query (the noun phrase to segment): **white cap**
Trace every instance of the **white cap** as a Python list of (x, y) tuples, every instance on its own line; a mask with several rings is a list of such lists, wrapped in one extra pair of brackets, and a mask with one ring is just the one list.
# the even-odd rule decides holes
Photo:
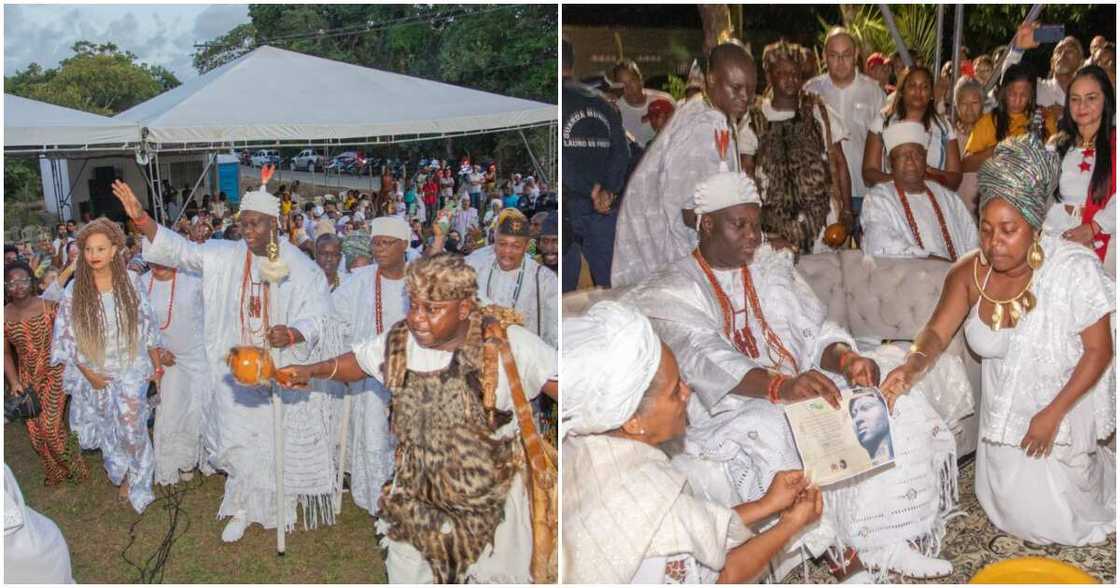
[(721, 171), (711, 176), (706, 180), (698, 185), (694, 192), (695, 206), (695, 213), (699, 215), (711, 213), (740, 204), (754, 204), (761, 205), (761, 198), (754, 182), (745, 173), (727, 171), (726, 164), (721, 162), (720, 167)]
[(277, 217), (280, 212), (279, 200), (274, 196), (263, 189), (247, 192), (241, 200), (240, 209), (241, 212), (248, 211), (258, 212), (273, 217)]
[(888, 154), (896, 147), (903, 144), (912, 143), (918, 144), (924, 149), (928, 149), (929, 139), (929, 134), (921, 123), (915, 122), (905, 121), (903, 122), (896, 122), (885, 129), (882, 135)]
[(380, 236), (386, 236), (402, 240), (406, 242), (410, 240), (411, 232), (409, 225), (401, 218), (394, 216), (383, 216), (375, 218), (371, 221), (370, 226), (371, 237)]
[(649, 321), (636, 307), (613, 301), (602, 301), (595, 304), (584, 316), (564, 319), (562, 328), (564, 335), (561, 348), (561, 358), (565, 368), (565, 396), (561, 411), (561, 436), (596, 434), (616, 429), (626, 423), (637, 410), (660, 365), (662, 349), (660, 340)]

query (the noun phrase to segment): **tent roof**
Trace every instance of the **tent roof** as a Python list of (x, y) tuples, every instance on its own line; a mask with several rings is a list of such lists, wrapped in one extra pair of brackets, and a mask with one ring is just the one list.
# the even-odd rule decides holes
[(149, 140), (160, 144), (271, 141), (309, 141), (425, 134), (455, 134), (538, 125), (558, 119), (556, 105), (518, 99), (320, 58), (264, 45), (235, 60), (116, 116), (117, 120), (134, 122), (148, 129)]
[(66, 145), (71, 146), (110, 145), (122, 148), (128, 143), (135, 144), (139, 142), (139, 126), (132, 122), (110, 118), (12, 95), (4, 94), (4, 147), (31, 147), (42, 148)]

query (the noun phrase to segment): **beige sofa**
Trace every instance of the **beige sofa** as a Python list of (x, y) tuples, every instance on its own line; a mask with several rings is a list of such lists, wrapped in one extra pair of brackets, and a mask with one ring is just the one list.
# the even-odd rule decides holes
[[(802, 256), (798, 262), (798, 268), (819, 298), (827, 305), (829, 318), (844, 327), (860, 342), (874, 339), (909, 341), (929, 318), (937, 303), (949, 263), (935, 260), (915, 259), (866, 258), (859, 250), (842, 250), (834, 253)], [(972, 388), (974, 405), (979, 407), (980, 382), (979, 363), (963, 342), (963, 328), (953, 339), (945, 353), (960, 356)], [(564, 316), (578, 315), (597, 300), (617, 297), (623, 292), (616, 290), (586, 290), (565, 294), (563, 301)], [(978, 425), (975, 414), (962, 418), (955, 428), (959, 457), (972, 452), (976, 449)]]

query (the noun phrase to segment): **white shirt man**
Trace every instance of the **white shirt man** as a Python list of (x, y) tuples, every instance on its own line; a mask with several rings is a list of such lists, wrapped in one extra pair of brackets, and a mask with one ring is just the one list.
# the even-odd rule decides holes
[(499, 216), (495, 244), (475, 251), (465, 259), (476, 270), (480, 297), (489, 302), (517, 310), (523, 317), (525, 327), (555, 348), (558, 343), (558, 288), (557, 275), (531, 258), (527, 253), (529, 241), (529, 221), (516, 209), (507, 209)]
[[(892, 182), (879, 183), (868, 192), (861, 213), (861, 222), (864, 232), (862, 247), (867, 255), (882, 257), (938, 257), (954, 261), (962, 255), (978, 246), (978, 235), (975, 220), (959, 196), (936, 182), (925, 180), (926, 145), (930, 137), (920, 122), (897, 122), (883, 132), (884, 144), (892, 160)], [(922, 159), (918, 162), (903, 161), (908, 157), (920, 155)], [(894, 169), (894, 162), (901, 162), (901, 169)]]
[(637, 105), (633, 105), (624, 98), (620, 98), (616, 103), (622, 116), (624, 128), (631, 134), (640, 145), (645, 146), (656, 136), (656, 132), (647, 120), (642, 120), (646, 115), (650, 103), (659, 99), (663, 99), (673, 102), (672, 96), (664, 92), (651, 89), (643, 89), (642, 100)]
[(846, 129), (847, 140), (842, 143), (849, 170), (853, 200), (861, 199), (868, 189), (862, 179), (863, 154), (868, 130), (884, 106), (886, 95), (875, 80), (859, 72), (855, 65), (858, 58), (858, 51), (849, 34), (841, 30), (830, 33), (825, 45), (825, 56), (830, 71), (810, 79), (805, 85), (805, 91), (820, 95), (827, 105), (837, 112)]

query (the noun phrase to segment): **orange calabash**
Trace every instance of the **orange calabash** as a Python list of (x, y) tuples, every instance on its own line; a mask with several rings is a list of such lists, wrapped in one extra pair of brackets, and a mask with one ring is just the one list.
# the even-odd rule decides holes
[(260, 386), (268, 384), (274, 374), (274, 368), (271, 358), (263, 348), (249, 346), (238, 346), (232, 348), (227, 358), (231, 373), (239, 383), (249, 386)]
[(834, 249), (838, 248), (844, 244), (848, 237), (848, 231), (846, 226), (841, 223), (834, 223), (825, 228), (823, 240), (826, 245)]

